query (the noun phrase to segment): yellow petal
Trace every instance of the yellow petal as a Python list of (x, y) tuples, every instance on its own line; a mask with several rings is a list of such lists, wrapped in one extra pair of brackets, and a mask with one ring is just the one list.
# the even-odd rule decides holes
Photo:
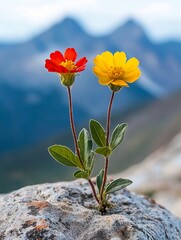
[(128, 86), (128, 84), (123, 80), (116, 80), (110, 83), (114, 85), (117, 86)]
[(114, 55), (114, 65), (117, 67), (121, 67), (125, 64), (126, 60), (126, 54), (123, 52), (116, 52)]
[(137, 70), (131, 72), (127, 74), (125, 74), (124, 79), (126, 82), (131, 83), (135, 82), (140, 76), (141, 75), (141, 71), (139, 69), (135, 69)]
[(136, 58), (132, 58), (128, 60), (125, 64), (123, 68), (123, 70), (126, 71), (124, 72), (129, 71), (133, 69), (138, 67), (139, 66), (139, 62)]
[(130, 77), (136, 75), (140, 75), (141, 72), (139, 68), (137, 68), (135, 69), (125, 73), (124, 76), (124, 78)]
[(109, 76), (98, 67), (96, 66), (92, 68), (93, 72), (99, 77), (105, 77)]
[(106, 51), (101, 54), (101, 55), (103, 62), (107, 67), (114, 66), (113, 58), (113, 54), (111, 52), (107, 51)]
[(107, 85), (113, 81), (108, 78), (99, 78), (98, 80), (101, 85)]
[(102, 70), (102, 71), (107, 72), (108, 68), (107, 68), (106, 64), (104, 64), (103, 60), (102, 62), (102, 57), (99, 55), (97, 55), (95, 59), (94, 57), (94, 64)]

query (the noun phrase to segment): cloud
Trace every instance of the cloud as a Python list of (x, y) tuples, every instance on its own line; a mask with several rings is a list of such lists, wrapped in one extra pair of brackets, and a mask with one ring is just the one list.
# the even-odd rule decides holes
[(132, 0), (123, 1), (119, 0), (110, 1), (110, 0), (60, 0), (1, 0), (0, 17), (0, 39), (17, 39), (17, 40), (29, 38), (35, 35), (49, 27), (55, 23), (62, 20), (65, 16), (72, 16), (80, 21), (87, 30), (94, 34), (102, 34), (109, 31), (124, 22), (129, 18), (134, 18), (141, 22), (154, 38), (175, 37), (181, 37), (181, 31), (178, 29), (181, 24), (181, 0), (155, 0), (149, 1), (141, 0), (137, 0), (136, 3)]

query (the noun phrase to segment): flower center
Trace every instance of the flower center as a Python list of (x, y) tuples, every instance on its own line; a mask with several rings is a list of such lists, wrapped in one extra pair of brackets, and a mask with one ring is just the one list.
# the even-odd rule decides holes
[(74, 63), (74, 62), (70, 60), (66, 60), (66, 61), (61, 63), (62, 66), (66, 68), (69, 72), (76, 69), (77, 67)]
[(108, 74), (109, 78), (114, 81), (115, 80), (122, 79), (124, 75), (124, 72), (122, 68), (120, 67), (110, 67)]

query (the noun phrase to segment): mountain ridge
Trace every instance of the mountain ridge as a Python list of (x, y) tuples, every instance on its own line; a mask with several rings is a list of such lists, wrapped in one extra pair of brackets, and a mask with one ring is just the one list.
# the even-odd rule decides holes
[(107, 110), (107, 106), (110, 96), (110, 91), (108, 87), (100, 86), (96, 78), (92, 72), (93, 58), (98, 54), (107, 50), (112, 52), (119, 51), (126, 51), (128, 58), (137, 57), (140, 61), (140, 67), (143, 73), (141, 78), (129, 88), (125, 88), (117, 94), (115, 100), (113, 108), (113, 112), (118, 111), (122, 113), (126, 111), (132, 111), (147, 103), (166, 96), (181, 88), (181, 83), (180, 79), (181, 71), (181, 65), (180, 61), (181, 57), (180, 43), (168, 42), (164, 44), (157, 44), (151, 41), (140, 24), (130, 21), (119, 27), (107, 35), (96, 37), (88, 34), (84, 30), (76, 21), (66, 18), (63, 22), (59, 23), (31, 40), (23, 43), (11, 45), (0, 45), (0, 61), (1, 69), (0, 86), (2, 91), (0, 95), (0, 133), (0, 155), (5, 152), (35, 144), (36, 142), (52, 136), (57, 132), (69, 126), (67, 103), (66, 89), (60, 85), (58, 77), (54, 74), (48, 73), (44, 66), (45, 59), (49, 58), (49, 54), (53, 51), (58, 50), (63, 51), (68, 47), (74, 47), (78, 53), (78, 58), (85, 56), (89, 59), (86, 70), (77, 77), (72, 90), (73, 95), (74, 109), (77, 121), (80, 125), (91, 117), (95, 119), (104, 116)]
[[(67, 104), (66, 89), (60, 85), (58, 77), (54, 74), (48, 73), (44, 66), (45, 59), (49, 57), (50, 52), (57, 50), (63, 51), (68, 47), (75, 47), (78, 53), (78, 58), (85, 56), (88, 58), (89, 62), (86, 70), (79, 75), (76, 79), (73, 90), (73, 99), (75, 107), (75, 113), (80, 112), (79, 121), (80, 123), (91, 115), (95, 118), (104, 114), (106, 110), (110, 92), (108, 88), (99, 85), (96, 78), (91, 71), (92, 65), (93, 53), (97, 54), (100, 51), (113, 48), (111, 41), (107, 38), (103, 37), (90, 37), (77, 22), (69, 18), (67, 18), (31, 40), (21, 44), (9, 45), (0, 47), (0, 59), (1, 69), (0, 86), (2, 90), (0, 106), (1, 115), (0, 126), (0, 130), (3, 134), (0, 135), (0, 152), (9, 150), (15, 147), (22, 147), (25, 143), (31, 145), (33, 142), (41, 139), (49, 134), (50, 136), (61, 129), (58, 125), (57, 119), (59, 119), (60, 126), (68, 126), (68, 120), (63, 116), (61, 120), (61, 113)], [(133, 107), (142, 102), (154, 99), (155, 95), (149, 89), (144, 87), (140, 84), (135, 84), (129, 89), (125, 89), (121, 94), (125, 103), (121, 110), (124, 111), (128, 108)], [(118, 97), (115, 100), (115, 109), (121, 108)], [(39, 99), (37, 104), (27, 101), (29, 98)], [(47, 129), (47, 133), (43, 133), (41, 129)], [(61, 111), (57, 113), (55, 106)], [(104, 97), (106, 101), (99, 101)], [(29, 127), (26, 130), (26, 121)], [(43, 123), (40, 119), (44, 119)], [(12, 134), (16, 133), (16, 137)], [(39, 106), (39, 111), (36, 110)], [(132, 21), (132, 28), (134, 24)], [(50, 108), (50, 101), (52, 105)]]
[[(74, 20), (70, 18), (65, 18), (63, 21), (58, 23), (36, 36), (30, 40), (23, 43), (12, 45), (8, 43), (7, 46), (0, 44), (0, 64), (3, 66), (4, 61), (8, 61), (10, 70), (14, 76), (14, 80), (11, 80), (10, 71), (7, 71), (4, 67), (2, 69), (1, 78), (7, 81), (16, 82), (19, 86), (28, 84), (28, 86), (35, 85), (37, 86), (36, 81), (32, 81), (32, 78), (39, 78), (41, 74), (45, 79), (46, 85), (49, 78), (46, 76), (45, 71), (42, 71), (42, 63), (46, 57), (48, 57), (49, 52), (59, 49), (63, 52), (66, 47), (75, 47), (80, 56), (87, 55), (89, 62), (93, 57), (92, 53), (95, 52), (95, 55), (103, 51), (108, 50), (113, 52), (115, 51), (122, 50), (126, 51), (129, 57), (135, 56), (140, 59), (141, 66), (150, 78), (157, 84), (167, 86), (165, 89), (165, 94), (169, 93), (169, 91), (177, 90), (178, 84), (181, 88), (181, 84), (178, 78), (178, 73), (180, 73), (180, 65), (179, 60), (181, 56), (181, 49), (180, 51), (181, 42), (177, 41), (167, 41), (163, 43), (155, 43), (151, 41), (140, 24), (133, 20), (129, 20), (119, 27), (115, 29), (109, 34), (97, 37), (89, 34)], [(174, 79), (171, 86), (167, 85), (168, 80), (167, 68), (171, 68), (171, 75)], [(23, 74), (19, 75), (15, 67), (17, 63), (17, 70), (19, 65)], [(168, 59), (168, 48), (171, 58), (165, 62), (164, 58)], [(28, 76), (27, 78), (22, 80), (22, 76), (25, 75), (32, 75), (32, 77)], [(26, 62), (32, 71), (30, 72), (27, 67)], [(175, 68), (171, 67), (174, 61)], [(32, 63), (36, 61), (36, 66)], [(14, 53), (15, 59), (13, 56)]]
[[(181, 129), (180, 123), (181, 121), (181, 108), (177, 103), (181, 101), (181, 91), (163, 99), (156, 100), (138, 108), (134, 108), (131, 112), (128, 109), (124, 114), (119, 112), (113, 114), (112, 119), (112, 128), (121, 122), (128, 122), (128, 128), (124, 141), (119, 149), (115, 151), (110, 161), (109, 173), (117, 173), (132, 165), (140, 162), (153, 152), (170, 141)], [(62, 130), (38, 143), (31, 146), (27, 146), (20, 150), (14, 150), (8, 153), (1, 155), (0, 182), (0, 192), (6, 192), (26, 185), (47, 182), (51, 182), (59, 180), (70, 180), (72, 177), (73, 170), (62, 165), (58, 165), (58, 163), (52, 159), (48, 153), (47, 148), (54, 144), (61, 144), (66, 145), (73, 150), (73, 141), (70, 129), (66, 132)], [(95, 172), (98, 173), (98, 169), (104, 166), (102, 159), (96, 158), (96, 168)], [(105, 118), (101, 118), (100, 121), (104, 127), (105, 125)], [(87, 128), (88, 123), (86, 122), (83, 126)], [(80, 126), (76, 129), (80, 131)]]

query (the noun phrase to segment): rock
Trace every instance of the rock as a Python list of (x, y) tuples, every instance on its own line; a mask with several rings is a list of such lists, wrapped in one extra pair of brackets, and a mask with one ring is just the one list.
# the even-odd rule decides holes
[(102, 216), (95, 208), (96, 203), (93, 201), (90, 188), (86, 181), (81, 180), (70, 182), (63, 182), (51, 184), (45, 184), (26, 187), (0, 197), (0, 240), (90, 240), (145, 240), (149, 239), (158, 240), (181, 240), (181, 220), (173, 215), (163, 207), (157, 204), (154, 200), (141, 196), (135, 194), (125, 189), (117, 192), (111, 195), (110, 200), (113, 205), (108, 214)]
[(128, 188), (138, 193), (145, 194), (151, 196), (160, 204), (166, 207), (172, 212), (179, 217), (181, 217), (181, 155), (181, 133), (179, 133), (166, 145), (156, 151), (149, 156), (141, 163), (131, 167), (125, 171), (114, 176), (116, 178), (122, 177), (131, 179), (134, 183)]

